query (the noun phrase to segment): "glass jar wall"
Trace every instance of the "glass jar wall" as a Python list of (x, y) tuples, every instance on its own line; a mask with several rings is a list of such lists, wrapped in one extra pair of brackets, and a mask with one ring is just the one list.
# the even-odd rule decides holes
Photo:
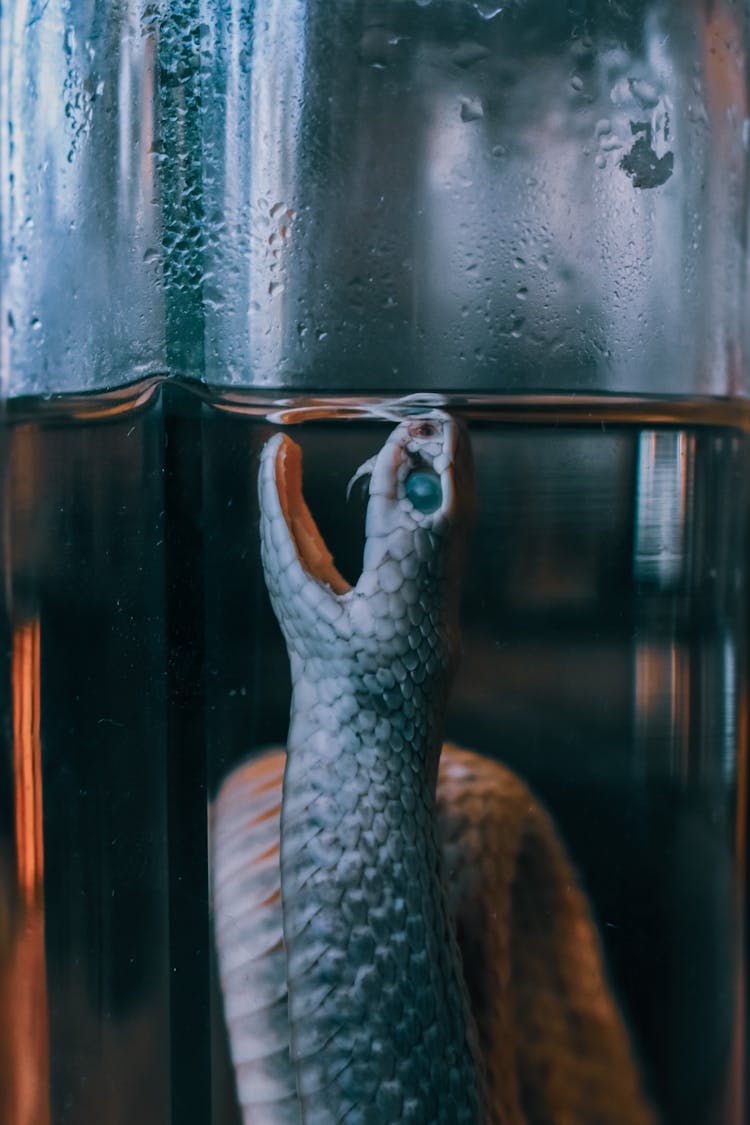
[[(325, 891), (303, 908), (332, 921), (319, 935), (320, 961), (345, 967), (313, 980), (309, 949), (284, 953), (285, 914), (304, 901), (286, 878), (280, 747), (297, 755), (309, 674), (284, 645), (295, 601), (270, 602), (284, 531), (260, 544), (273, 495), (284, 496), (300, 584), (374, 612), (381, 494), (353, 476), (404, 426), (458, 427), (472, 451), (473, 486), (465, 484), (454, 448), (443, 469), (461, 499), (445, 526), (461, 528), (464, 563), (446, 592), (428, 586), (403, 635), (415, 666), (389, 646), (401, 620), (397, 589), (368, 638), (382, 688), (351, 687), (351, 637), (334, 655), (324, 691), (358, 700), (347, 720), (327, 712), (328, 764), (284, 796), (301, 832), (317, 786), (330, 783), (331, 839), (356, 869), (346, 772), (375, 756), (364, 797), (374, 799), (396, 742), (369, 733), (354, 756), (332, 751), (400, 692), (388, 721), (408, 748), (423, 748), (407, 712), (416, 691), (433, 735), (471, 752), (475, 780), (451, 797), (441, 774), (436, 828), (464, 824), (440, 858), (423, 854), (417, 873), (442, 863), (452, 928), (458, 853), (484, 881), (481, 903), (456, 925), (473, 1021), (506, 1020), (485, 1068), (508, 1121), (684, 1125), (741, 1125), (745, 1118), (745, 896), (748, 673), (747, 151), (747, 5), (723, 0), (486, 4), (477, 0), (22, 3), (2, 9), (2, 611), (0, 857), (0, 1119), (12, 1125), (132, 1121), (233, 1124), (306, 1120), (308, 1072), (294, 1022), (296, 969), (315, 994), (338, 995), (347, 971), (399, 971), (395, 927), (362, 933)], [(436, 1117), (439, 1076), (418, 1078), (419, 1109), (388, 1083), (407, 1082), (396, 1063), (379, 1085), (365, 1068), (331, 1080), (324, 1120), (459, 1120), (471, 1101)], [(342, 582), (319, 570), (294, 530), (299, 500), (279, 468), (264, 499), (257, 485), (269, 440), (281, 432), (301, 447), (304, 494)], [(360, 1058), (409, 1058), (408, 1014), (379, 1016), (384, 996), (414, 996), (417, 969), (375, 990), (355, 1027)], [(392, 864), (416, 821), (372, 807), (383, 850), (347, 894), (375, 886), (398, 902)], [(447, 604), (461, 623), (453, 680), (429, 688), (423, 637)], [(447, 1012), (453, 945), (428, 937), (413, 956), (432, 950), (445, 972), (414, 1008)], [(481, 771), (494, 779), (492, 815), (460, 821), (457, 802), (478, 800)], [(325, 1039), (331, 1011), (311, 1001), (302, 1023), (313, 1045)], [(353, 1033), (348, 998), (336, 1000), (334, 1046)], [(399, 771), (401, 805), (432, 800), (429, 777), (415, 797)], [(326, 865), (328, 852), (309, 839), (303, 853)], [(404, 513), (407, 486), (387, 477)], [(430, 451), (416, 459), (432, 488)], [(255, 833), (261, 791), (267, 837)], [(348, 956), (330, 956), (344, 927)]]

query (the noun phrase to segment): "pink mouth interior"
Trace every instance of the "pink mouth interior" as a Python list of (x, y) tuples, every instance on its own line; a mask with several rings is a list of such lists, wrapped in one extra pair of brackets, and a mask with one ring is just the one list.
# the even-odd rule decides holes
[(276, 456), (275, 473), (277, 491), (282, 511), (300, 563), (309, 575), (329, 587), (338, 595), (346, 594), (351, 587), (334, 565), (332, 556), (325, 544), (304, 498), (302, 491), (302, 456), (300, 447), (284, 434)]

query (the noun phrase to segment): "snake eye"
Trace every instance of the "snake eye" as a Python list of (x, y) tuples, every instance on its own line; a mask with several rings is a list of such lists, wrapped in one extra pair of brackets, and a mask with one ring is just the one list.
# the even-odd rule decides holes
[(414, 437), (428, 438), (436, 436), (437, 428), (432, 422), (424, 421), (410, 427), (410, 434)]
[(432, 471), (421, 469), (412, 472), (406, 479), (404, 487), (406, 497), (416, 510), (424, 514), (432, 514), (442, 505), (443, 493), (439, 476)]

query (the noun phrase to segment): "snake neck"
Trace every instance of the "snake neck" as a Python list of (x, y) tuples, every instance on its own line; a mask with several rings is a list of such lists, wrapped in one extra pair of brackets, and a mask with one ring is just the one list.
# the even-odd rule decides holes
[(408, 574), (394, 592), (388, 557), (370, 587), (360, 585), (347, 606), (346, 622), (338, 628), (348, 639), (319, 654), (292, 654), (293, 698), (281, 822), (282, 889), (292, 1050), (305, 1121), (356, 1120), (359, 1107), (376, 1106), (380, 1121), (478, 1123), (481, 1101), (475, 1044), (459, 953), (445, 901), (434, 822), (435, 790), (454, 640), (446, 618), (434, 561), (428, 560)]
[(435, 835), (433, 761), (438, 759), (436, 715), (420, 708), (419, 685), (402, 692), (401, 709), (389, 710), (386, 692), (374, 697), (355, 677), (342, 692), (340, 677), (310, 678), (310, 670), (297, 681), (284, 788), (281, 827), (282, 887), (292, 1049), (304, 1121), (355, 1120), (358, 1108), (375, 1105), (382, 1120), (477, 1123), (480, 1119), (480, 1093), (475, 1046), (459, 955), (445, 903)]

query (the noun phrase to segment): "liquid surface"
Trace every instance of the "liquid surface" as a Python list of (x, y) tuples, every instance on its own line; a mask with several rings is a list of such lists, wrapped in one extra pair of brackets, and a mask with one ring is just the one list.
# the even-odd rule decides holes
[[(13, 1124), (36, 1089), (38, 1122), (231, 1122), (236, 1118), (219, 1013), (212, 998), (206, 847), (207, 800), (234, 766), (259, 747), (286, 741), (290, 688), (286, 652), (265, 592), (258, 547), (257, 462), (264, 440), (283, 423), (303, 447), (305, 495), (342, 573), (352, 582), (361, 566), (365, 496), (356, 489), (347, 504), (345, 486), (357, 467), (380, 448), (394, 422), (377, 417), (384, 405), (352, 398), (279, 403), (239, 394), (214, 397), (154, 383), (104, 397), (9, 404), (2, 437), (5, 581), (2, 781), (0, 788), (0, 1001), (11, 1036), (0, 1033), (0, 1118)], [(590, 898), (613, 982), (649, 1091), (665, 1125), (741, 1125), (742, 1107), (744, 874), (747, 707), (747, 551), (750, 444), (744, 418), (719, 401), (538, 400), (454, 401), (470, 431), (478, 505), (463, 588), (463, 657), (451, 698), (447, 736), (515, 769), (550, 810)]]

